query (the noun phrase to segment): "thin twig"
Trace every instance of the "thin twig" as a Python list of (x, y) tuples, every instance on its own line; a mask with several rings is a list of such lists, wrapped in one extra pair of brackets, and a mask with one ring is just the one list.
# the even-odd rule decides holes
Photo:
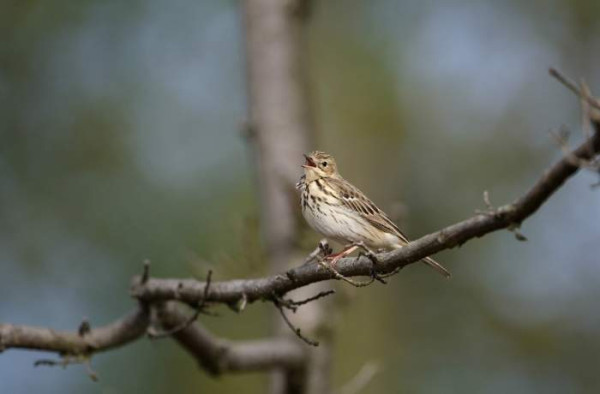
[(496, 211), (494, 206), (491, 202), (490, 195), (488, 190), (484, 190), (483, 193), (483, 200), (486, 207), (486, 209), (485, 210), (477, 209), (475, 211), (476, 214), (491, 215), (495, 214), (495, 210)]
[(185, 321), (179, 325), (168, 330), (161, 331), (157, 331), (155, 328), (151, 327), (148, 328), (148, 336), (152, 339), (158, 339), (168, 337), (181, 331), (185, 329), (195, 322), (198, 318), (201, 313), (206, 313), (205, 308), (206, 304), (206, 300), (208, 296), (211, 283), (212, 275), (212, 270), (209, 270), (208, 273), (203, 297), (195, 309), (195, 313)]
[(558, 133), (551, 130), (548, 133), (552, 136), (556, 143), (560, 148), (565, 158), (573, 165), (582, 168), (594, 171), (598, 171), (598, 164), (591, 160), (587, 160), (578, 158), (573, 152), (568, 143), (568, 139), (570, 134), (569, 130), (563, 127)]
[[(582, 98), (580, 99), (581, 111), (581, 119), (583, 134), (585, 138), (590, 138), (593, 134), (593, 129), (591, 120), (593, 116), (592, 111), (596, 110), (592, 109), (587, 99)], [(581, 91), (584, 97), (588, 98), (593, 97), (590, 89), (586, 82), (583, 79), (580, 81)]]
[(319, 254), (321, 254), (321, 249), (318, 245), (305, 259), (303, 264), (308, 264), (312, 262), (319, 257)]
[(92, 381), (98, 381), (99, 379), (98, 375), (93, 369), (91, 365), (91, 360), (92, 359), (88, 358), (82, 362), (85, 367), (86, 371), (88, 375)]
[(0, 324), (0, 348), (19, 348), (55, 352), (67, 355), (89, 354), (107, 350), (119, 346), (136, 339), (143, 335), (149, 323), (148, 310), (142, 305), (133, 312), (107, 325), (83, 330), (83, 336), (80, 329), (76, 331), (60, 331), (43, 327), (23, 326), (8, 324)]
[(326, 256), (331, 248), (330, 248), (328, 243), (326, 239), (322, 239), (311, 253), (305, 258), (304, 263), (304, 264), (308, 264), (312, 262), (316, 259), (321, 255)]
[(149, 259), (145, 259), (143, 263), (143, 271), (141, 279), (141, 283), (144, 284), (146, 283), (149, 277), (150, 261)]
[[(476, 214), (496, 216), (501, 214), (501, 211), (499, 210), (492, 204), (489, 191), (484, 189), (483, 196), (483, 201), (486, 206), (486, 210), (482, 210), (476, 209), (475, 212)], [(508, 231), (512, 232), (516, 239), (523, 242), (527, 241), (527, 237), (519, 231), (520, 223), (514, 222), (509, 224), (506, 228)]]
[(79, 336), (83, 337), (84, 336), (87, 334), (89, 334), (91, 330), (91, 326), (87, 318), (84, 318), (80, 324), (78, 331)]
[(577, 96), (587, 102), (593, 107), (600, 110), (600, 103), (594, 98), (589, 95), (586, 95), (580, 88), (577, 84), (572, 81), (567, 77), (554, 68), (549, 68), (549, 74), (556, 79), (571, 91)]
[(371, 276), (370, 280), (364, 281), (365, 282), (356, 281), (345, 276), (341, 274), (330, 265), (320, 260), (317, 263), (326, 269), (333, 274), (335, 278), (346, 282), (350, 284), (355, 287), (364, 287), (368, 286), (373, 283), (375, 279), (374, 276)]
[(86, 372), (92, 381), (98, 381), (98, 376), (96, 372), (92, 369), (90, 361), (90, 356), (86, 354), (82, 354), (80, 355), (63, 355), (60, 360), (44, 359), (37, 360), (33, 363), (35, 367), (42, 366), (47, 366), (51, 367), (58, 366), (64, 368), (66, 368), (68, 365), (81, 364), (85, 366)]
[(303, 300), (297, 301), (285, 300), (288, 301), (293, 305), (296, 306), (300, 306), (316, 300), (330, 295), (335, 294), (335, 290), (327, 290), (329, 291), (324, 291), (320, 292), (314, 296), (308, 298)]
[(271, 298), (276, 297), (279, 303), (284, 307), (290, 310), (295, 313), (297, 311), (298, 307), (309, 303), (318, 299), (335, 293), (335, 290), (324, 291), (320, 292), (314, 296), (300, 301), (296, 301), (288, 299), (281, 298), (274, 293)]
[(484, 190), (483, 195), (483, 199), (486, 206), (489, 210), (494, 210), (494, 208), (491, 202), (489, 192), (488, 190)]
[(276, 296), (272, 296), (272, 301), (275, 306), (278, 310), (288, 327), (293, 331), (296, 336), (306, 343), (310, 345), (315, 347), (319, 345), (319, 341), (312, 340), (304, 336), (301, 332), (300, 328), (295, 327), (291, 322), (285, 313), (283, 307), (283, 305), (280, 298)]
[[(214, 376), (229, 372), (252, 371), (268, 371), (276, 368), (293, 369), (302, 367), (307, 359), (306, 347), (293, 338), (273, 337), (262, 339), (253, 339), (245, 341), (231, 341), (214, 335), (201, 324), (197, 323), (192, 325), (185, 330), (173, 335), (173, 339), (193, 356), (204, 370)], [(168, 327), (178, 326), (189, 318), (189, 311), (177, 301), (171, 301), (163, 304), (161, 308), (157, 308), (157, 316), (164, 325)]]

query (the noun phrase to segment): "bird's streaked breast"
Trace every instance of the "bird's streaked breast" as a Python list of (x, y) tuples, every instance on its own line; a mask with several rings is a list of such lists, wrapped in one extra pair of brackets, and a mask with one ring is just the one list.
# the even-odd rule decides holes
[(389, 245), (389, 234), (385, 234), (374, 227), (358, 213), (353, 211), (342, 204), (340, 200), (326, 186), (323, 180), (317, 180), (312, 182), (304, 184), (302, 188), (301, 201), (303, 215), (308, 224), (316, 231), (328, 238), (342, 243), (355, 242), (363, 242), (373, 247), (385, 247)]

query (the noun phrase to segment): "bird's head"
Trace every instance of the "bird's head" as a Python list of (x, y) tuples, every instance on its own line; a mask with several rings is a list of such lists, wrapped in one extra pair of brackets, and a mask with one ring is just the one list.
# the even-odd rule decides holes
[(320, 151), (315, 151), (305, 156), (305, 162), (302, 166), (304, 170), (307, 182), (320, 178), (327, 177), (338, 177), (337, 166), (335, 160), (331, 155)]

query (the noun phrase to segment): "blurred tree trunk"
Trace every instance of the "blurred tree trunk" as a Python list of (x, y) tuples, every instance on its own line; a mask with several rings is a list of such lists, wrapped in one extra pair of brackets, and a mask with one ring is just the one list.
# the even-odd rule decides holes
[[(301, 0), (244, 0), (243, 5), (244, 10), (249, 104), (249, 135), (253, 142), (261, 206), (261, 221), (271, 272), (283, 272), (291, 264), (298, 264), (303, 260), (296, 249), (299, 227), (297, 222), (299, 206), (294, 186), (301, 172), (299, 167), (303, 160), (302, 156), (312, 144), (312, 118), (307, 91), (307, 83), (305, 39), (305, 26), (308, 2)], [(271, 381), (271, 394), (298, 392), (323, 393), (329, 392), (330, 380), (330, 345), (321, 336), (319, 348), (311, 348), (298, 340), (298, 345), (309, 351), (307, 368), (303, 371), (279, 371), (273, 374)], [(324, 302), (316, 302), (305, 306), (294, 320), (304, 331), (315, 335), (322, 324), (324, 315)], [(277, 335), (293, 335), (277, 314), (273, 322), (273, 329)]]

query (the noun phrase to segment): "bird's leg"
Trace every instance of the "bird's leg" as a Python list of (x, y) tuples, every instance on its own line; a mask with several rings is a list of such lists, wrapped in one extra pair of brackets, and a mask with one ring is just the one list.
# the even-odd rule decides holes
[[(374, 265), (377, 261), (373, 252), (365, 246), (363, 242), (352, 243), (345, 246), (340, 252), (333, 254), (329, 254), (317, 262), (326, 269), (333, 273), (336, 278), (344, 281), (356, 287), (362, 287), (370, 285), (375, 280), (385, 283), (376, 273), (374, 269), (372, 270), (371, 279), (365, 282), (359, 282), (351, 279), (341, 274), (334, 268), (338, 260), (349, 255), (359, 248), (367, 249), (365, 255), (370, 258)], [(328, 263), (324, 262), (328, 260)]]
[(338, 260), (345, 257), (349, 255), (358, 249), (363, 249), (359, 252), (358, 259), (360, 256), (364, 256), (370, 259), (375, 266), (378, 262), (375, 252), (366, 246), (363, 241), (357, 241), (349, 244), (345, 246), (343, 250), (335, 254), (326, 255), (325, 259), (330, 261), (330, 265), (335, 266)]
[(354, 244), (351, 244), (346, 246), (343, 250), (335, 254), (331, 254), (325, 257), (325, 260), (328, 260), (331, 267), (335, 267), (336, 264), (338, 260), (347, 256), (355, 251), (355, 250), (359, 247)]

